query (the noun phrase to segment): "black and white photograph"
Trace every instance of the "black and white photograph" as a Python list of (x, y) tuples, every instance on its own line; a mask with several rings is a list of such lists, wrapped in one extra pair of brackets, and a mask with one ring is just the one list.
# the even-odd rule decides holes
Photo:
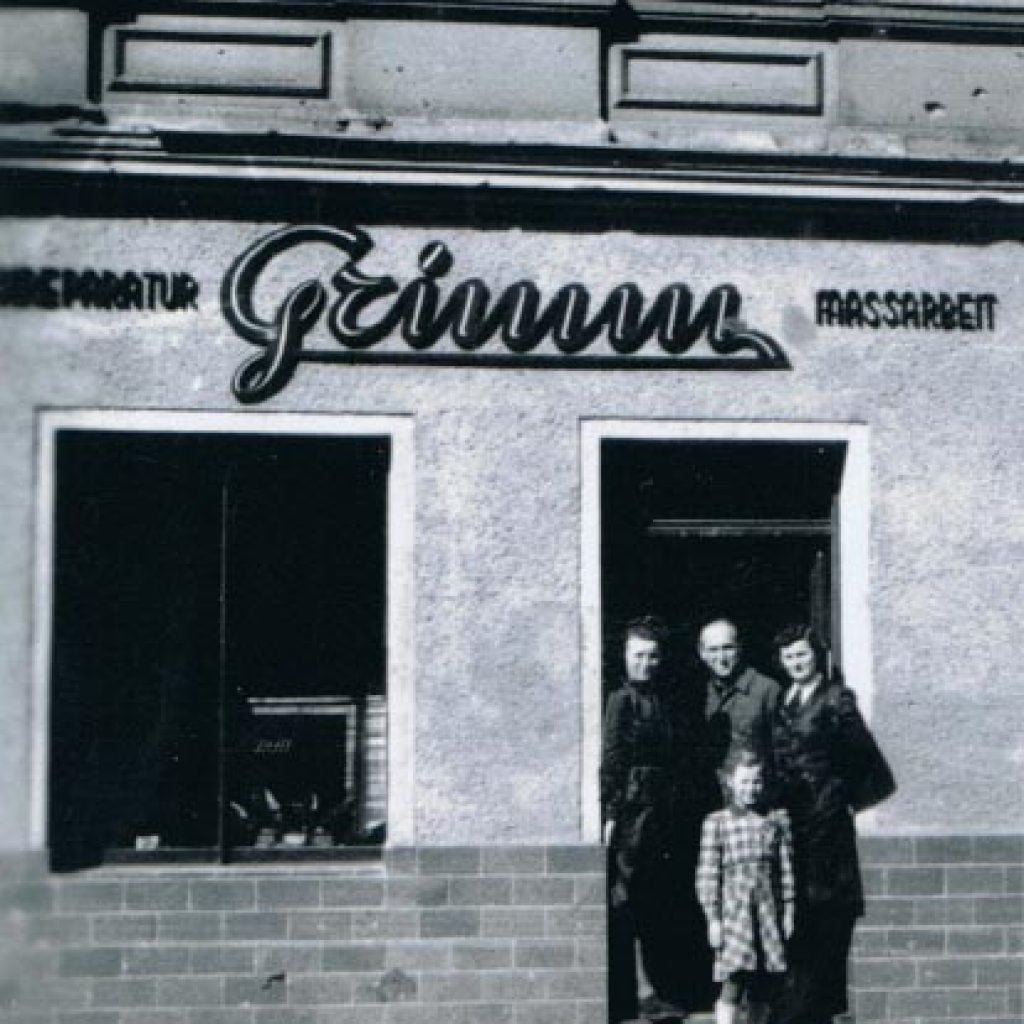
[(1024, 1024), (1024, 686), (1018, 625), (1024, 585), (1024, 7), (1000, 0), (770, 0), (12, 0), (0, 7), (0, 860), (0, 1024)]

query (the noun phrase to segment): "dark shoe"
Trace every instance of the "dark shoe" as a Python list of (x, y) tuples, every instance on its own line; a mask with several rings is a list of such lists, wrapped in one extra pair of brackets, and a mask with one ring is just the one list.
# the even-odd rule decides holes
[(641, 1020), (650, 1021), (685, 1020), (687, 1014), (685, 1010), (653, 994), (640, 1000), (638, 1006), (638, 1015)]

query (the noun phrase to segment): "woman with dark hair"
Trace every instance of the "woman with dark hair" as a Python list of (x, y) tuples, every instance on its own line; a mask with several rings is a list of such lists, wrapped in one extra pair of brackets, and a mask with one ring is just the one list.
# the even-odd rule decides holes
[(834, 1016), (847, 1011), (847, 964), (855, 921), (865, 912), (853, 814), (886, 799), (896, 789), (893, 777), (859, 711), (853, 691), (828, 671), (827, 652), (812, 628), (803, 624), (786, 627), (774, 640), (777, 662), (788, 684), (773, 723), (773, 744), (780, 803), (789, 813), (793, 830), (796, 884), (796, 925), (789, 949), (787, 982), (773, 1015), (773, 1024), (830, 1024)]
[(674, 990), (678, 947), (674, 941), (675, 909), (672, 893), (677, 868), (672, 864), (674, 783), (680, 749), (673, 696), (668, 690), (665, 668), (665, 629), (657, 618), (649, 616), (628, 622), (623, 638), (622, 673), (608, 698), (604, 722), (601, 781), (606, 841), (609, 847), (610, 1009), (613, 1022), (641, 1016), (651, 1019), (678, 1013)]

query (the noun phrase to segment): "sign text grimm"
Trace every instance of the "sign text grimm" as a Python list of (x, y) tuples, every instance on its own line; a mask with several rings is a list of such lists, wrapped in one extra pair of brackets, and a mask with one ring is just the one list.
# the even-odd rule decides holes
[[(564, 285), (545, 302), (536, 283), (524, 278), (495, 293), (480, 277), (469, 277), (443, 291), (439, 282), (450, 272), (454, 259), (445, 243), (432, 240), (419, 253), (420, 276), (401, 286), (390, 276), (369, 276), (358, 265), (374, 246), (369, 236), (359, 229), (317, 225), (284, 227), (256, 241), (237, 258), (224, 279), (222, 293), (223, 313), (235, 332), (262, 349), (239, 367), (231, 387), (242, 403), (259, 403), (283, 390), (302, 361), (347, 363), (366, 362), (427, 365), (605, 369), (789, 369), (789, 362), (779, 343), (766, 334), (746, 327), (740, 319), (742, 299), (735, 285), (716, 284), (697, 306), (691, 289), (681, 281), (662, 288), (649, 304), (637, 284), (628, 281), (613, 287), (591, 316), (591, 292), (579, 281)], [(319, 279), (308, 279), (290, 290), (270, 320), (256, 313), (253, 293), (262, 274), (275, 257), (310, 243), (328, 244), (347, 258), (331, 279), (335, 297)], [(304, 341), (322, 320), (340, 348), (331, 350), (308, 348)], [(403, 350), (374, 348), (388, 338), (401, 337)], [(709, 354), (695, 356), (692, 351), (701, 337), (707, 338)], [(611, 351), (603, 355), (592, 352), (603, 335)], [(654, 338), (657, 355), (644, 350)], [(446, 335), (453, 345), (438, 345)]]

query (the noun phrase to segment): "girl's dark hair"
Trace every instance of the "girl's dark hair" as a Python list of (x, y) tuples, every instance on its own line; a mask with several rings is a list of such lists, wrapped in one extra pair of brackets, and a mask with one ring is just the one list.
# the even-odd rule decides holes
[(789, 624), (778, 632), (773, 641), (773, 647), (775, 654), (775, 661), (778, 668), (782, 670), (780, 654), (781, 649), (801, 641), (807, 641), (815, 655), (818, 669), (824, 674), (828, 671), (827, 656), (827, 650), (819, 635), (810, 625), (803, 623)]

